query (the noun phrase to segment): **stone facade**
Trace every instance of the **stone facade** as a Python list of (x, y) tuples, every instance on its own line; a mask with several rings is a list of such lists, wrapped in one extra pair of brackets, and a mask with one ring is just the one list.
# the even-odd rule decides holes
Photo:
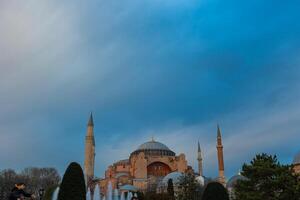
[(105, 178), (99, 181), (100, 183), (101, 189), (105, 194), (108, 183), (111, 182), (114, 190), (115, 188), (120, 189), (124, 185), (132, 185), (142, 191), (151, 190), (155, 190), (158, 182), (167, 175), (172, 172), (185, 172), (189, 169), (186, 158), (184, 154), (175, 155), (175, 153), (170, 150), (163, 144), (153, 140), (143, 144), (135, 151), (129, 156), (129, 159), (119, 161), (108, 167), (105, 173)]
[[(87, 184), (87, 187), (91, 188), (92, 192), (96, 184), (100, 187), (102, 194), (105, 195), (109, 184), (112, 183), (112, 189), (119, 189), (119, 191), (125, 191), (129, 188), (141, 191), (157, 191), (157, 187), (159, 183), (162, 183), (163, 178), (170, 174), (183, 173), (193, 173), (201, 179), (205, 180), (205, 176), (203, 174), (203, 163), (201, 150), (199, 142), (198, 143), (197, 162), (198, 160), (198, 173), (195, 173), (192, 167), (188, 165), (185, 155), (182, 153), (177, 155), (165, 145), (159, 142), (152, 140), (141, 145), (129, 155), (128, 159), (118, 161), (107, 167), (104, 178), (94, 178), (95, 152), (94, 126), (92, 113), (88, 123), (85, 144), (85, 151), (84, 172)], [(217, 150), (219, 174), (218, 177), (219, 182), (225, 185), (226, 181), (224, 171), (225, 171), (223, 153), (223, 147), (220, 129), (218, 125), (217, 136)], [(300, 171), (300, 166), (299, 165), (295, 167), (295, 171)]]
[[(121, 160), (109, 166), (108, 167), (105, 172), (105, 177), (101, 179), (94, 179), (95, 150), (94, 126), (92, 113), (88, 123), (85, 141), (85, 151), (84, 172), (88, 188), (89, 186), (92, 190), (97, 183), (101, 189), (102, 195), (106, 194), (109, 183), (111, 183), (113, 189), (118, 189), (122, 192), (130, 189), (127, 188), (135, 189), (141, 191), (151, 191), (166, 190), (165, 186), (160, 184), (168, 182), (168, 178), (183, 173), (193, 173), (197, 176), (195, 180), (199, 180), (204, 186), (206, 178), (203, 175), (203, 162), (201, 150), (199, 142), (198, 143), (198, 152), (197, 156), (198, 166), (198, 173), (195, 173), (192, 167), (188, 165), (185, 154), (181, 154), (177, 155), (165, 145), (159, 142), (152, 140), (141, 145), (134, 151), (130, 154), (128, 159)], [(218, 174), (217, 180), (222, 184), (227, 187), (231, 195), (234, 188), (234, 184), (237, 179), (241, 179), (243, 178), (240, 174), (233, 177), (226, 183), (224, 161), (222, 138), (220, 129), (218, 125), (217, 130), (217, 142)], [(294, 172), (300, 174), (300, 153), (297, 153), (292, 164)]]
[(295, 164), (293, 165), (293, 169), (295, 173), (300, 174), (300, 162), (299, 164)]

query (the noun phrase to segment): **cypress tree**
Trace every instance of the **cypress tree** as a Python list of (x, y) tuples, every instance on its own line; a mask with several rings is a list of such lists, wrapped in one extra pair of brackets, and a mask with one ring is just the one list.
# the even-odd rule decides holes
[(168, 180), (168, 185), (167, 189), (168, 195), (170, 200), (174, 200), (174, 189), (173, 180), (171, 179)]
[(208, 184), (205, 189), (202, 196), (202, 200), (229, 200), (229, 196), (227, 191), (222, 184), (221, 184), (217, 182), (212, 182)]
[(60, 190), (58, 196), (58, 200), (86, 200), (86, 188), (84, 179), (84, 175), (81, 167), (78, 163), (72, 162), (68, 167), (63, 177), (62, 182), (60, 186)]

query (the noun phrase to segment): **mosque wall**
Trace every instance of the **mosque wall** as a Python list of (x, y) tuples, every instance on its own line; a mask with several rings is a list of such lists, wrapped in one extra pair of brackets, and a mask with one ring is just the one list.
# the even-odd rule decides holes
[(300, 174), (300, 164), (297, 164), (293, 166), (293, 168), (295, 172), (295, 173)]
[(117, 188), (121, 185), (131, 184), (138, 188), (142, 190), (146, 190), (151, 183), (150, 182), (155, 180), (155, 177), (163, 177), (172, 172), (178, 171), (179, 172), (186, 172), (188, 168), (186, 159), (184, 154), (180, 154), (179, 156), (160, 155), (147, 155), (147, 157), (143, 151), (139, 153), (131, 156), (129, 160), (125, 160), (119, 161), (108, 167), (105, 173), (105, 179), (99, 182), (103, 190), (106, 191), (106, 187), (109, 181), (112, 182), (113, 188)]
[(147, 177), (147, 160), (145, 158), (145, 154), (142, 152), (137, 155), (137, 156), (132, 159), (133, 177), (139, 179), (146, 179)]
[(178, 157), (176, 164), (177, 164), (177, 170), (178, 172), (182, 172), (182, 173), (186, 172), (188, 168), (187, 161), (184, 154), (180, 154)]
[(130, 165), (123, 164), (120, 164), (116, 165), (116, 171), (119, 172), (129, 172), (130, 170)]

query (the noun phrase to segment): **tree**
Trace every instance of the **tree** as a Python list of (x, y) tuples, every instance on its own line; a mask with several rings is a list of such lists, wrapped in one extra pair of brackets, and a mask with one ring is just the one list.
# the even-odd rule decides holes
[(168, 191), (169, 200), (174, 200), (175, 199), (174, 194), (174, 188), (173, 181), (174, 180), (170, 179), (168, 181), (167, 193)]
[(229, 200), (229, 196), (227, 191), (222, 184), (221, 184), (217, 182), (210, 182), (206, 187), (204, 191), (202, 196), (202, 200)]
[(0, 199), (7, 199), (11, 190), (14, 186), (14, 184), (18, 181), (20, 181), (18, 176), (16, 172), (14, 170), (10, 169), (7, 169), (0, 172)]
[(164, 193), (159, 193), (159, 194), (153, 191), (150, 191), (146, 192), (143, 198), (145, 199), (143, 200), (169, 200), (169, 198), (168, 194)]
[(58, 200), (86, 200), (86, 187), (83, 172), (81, 167), (78, 163), (72, 162), (68, 167), (63, 177), (62, 183), (61, 183), (59, 192), (58, 196)]
[(244, 164), (242, 170), (242, 175), (247, 179), (238, 181), (234, 189), (234, 195), (236, 200), (262, 200), (260, 199), (269, 200), (300, 200), (300, 191), (299, 176), (293, 173), (292, 167), (288, 165), (281, 165), (278, 161), (276, 155), (259, 154), (248, 164)]
[(143, 192), (139, 192), (138, 190), (137, 195), (139, 200), (144, 200), (145, 198), (145, 196)]
[(177, 198), (175, 199), (182, 200), (194, 200), (198, 199), (199, 194), (199, 190), (200, 186), (196, 180), (194, 175), (190, 173), (189, 173), (182, 175), (179, 179), (178, 187), (178, 191), (176, 193)]
[(24, 182), (26, 185), (26, 191), (30, 192), (31, 193), (37, 193), (39, 189), (41, 189), (42, 188), (46, 190), (50, 187), (57, 186), (60, 180), (60, 177), (56, 169), (52, 168), (40, 168), (30, 167), (32, 168), (27, 168), (22, 171), (21, 173), (17, 173), (13, 170), (11, 169), (7, 169), (0, 172), (0, 199), (6, 199), (9, 194), (11, 190), (17, 182)]
[(26, 184), (27, 186), (27, 190), (37, 193), (39, 189), (43, 188), (43, 189), (47, 190), (49, 188), (57, 186), (60, 180), (60, 176), (55, 168), (41, 168), (32, 167), (28, 168), (25, 168), (20, 174), (20, 176)]

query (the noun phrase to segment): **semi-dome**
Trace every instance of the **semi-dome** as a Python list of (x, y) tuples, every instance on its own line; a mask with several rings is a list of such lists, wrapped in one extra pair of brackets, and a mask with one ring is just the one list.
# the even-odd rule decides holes
[(194, 179), (201, 185), (199, 186), (204, 186), (206, 182), (206, 178), (203, 176), (198, 176)]
[(295, 155), (293, 162), (294, 165), (299, 164), (300, 164), (300, 151), (299, 153)]
[(168, 148), (165, 144), (155, 141), (153, 139), (150, 141), (142, 144), (131, 154), (139, 154), (140, 152), (144, 152), (146, 156), (147, 155), (152, 155), (169, 156), (175, 156), (175, 153)]
[(166, 192), (166, 188), (167, 190), (169, 180), (171, 179), (173, 183), (174, 189), (177, 188), (180, 182), (180, 179), (184, 174), (180, 172), (172, 172), (168, 174), (163, 178), (163, 179), (159, 181), (157, 187), (157, 191), (160, 193)]
[(163, 178), (162, 183), (162, 184), (166, 186), (168, 183), (169, 179), (172, 179), (174, 185), (178, 184), (180, 180), (180, 177), (184, 176), (183, 175), (183, 173), (179, 172), (173, 172), (171, 173), (170, 173)]

